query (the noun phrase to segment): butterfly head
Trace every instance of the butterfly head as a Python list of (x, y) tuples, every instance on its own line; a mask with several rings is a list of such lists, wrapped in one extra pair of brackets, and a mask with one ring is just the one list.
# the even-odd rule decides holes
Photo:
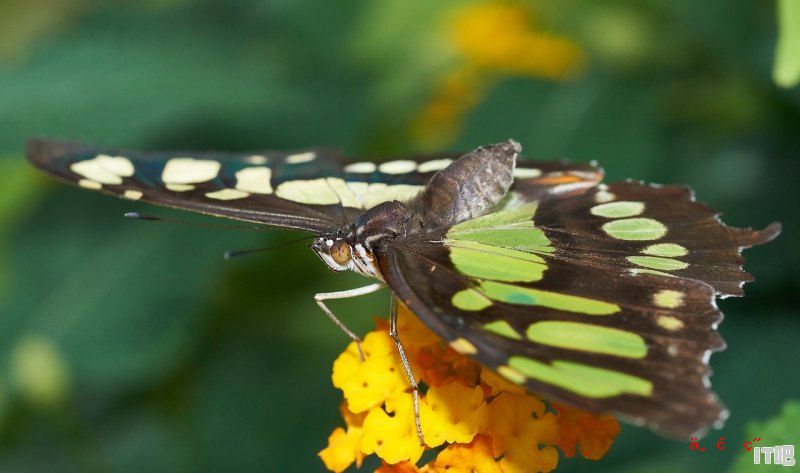
[(411, 214), (404, 204), (395, 201), (381, 204), (367, 211), (350, 224), (330, 234), (321, 235), (314, 240), (310, 247), (331, 270), (338, 272), (352, 270), (367, 276), (382, 279), (376, 265), (372, 249), (386, 240), (396, 238), (403, 235)]
[(353, 269), (354, 264), (353, 259), (353, 255), (354, 251), (347, 239), (340, 236), (332, 236), (324, 235), (316, 238), (311, 244), (310, 247), (322, 260), (331, 270), (338, 272)]
[(324, 235), (316, 238), (310, 246), (311, 248), (331, 270), (338, 272), (348, 270), (352, 270), (367, 276), (380, 278), (379, 273), (374, 263), (374, 258), (371, 251), (368, 251), (363, 244), (354, 241), (354, 235), (344, 236), (337, 235), (335, 236)]

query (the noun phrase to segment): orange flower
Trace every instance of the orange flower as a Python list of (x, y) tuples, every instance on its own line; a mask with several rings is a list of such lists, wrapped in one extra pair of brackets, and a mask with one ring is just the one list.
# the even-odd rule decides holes
[(591, 460), (598, 460), (606, 454), (614, 440), (621, 430), (618, 421), (612, 415), (599, 415), (576, 409), (554, 404), (558, 414), (558, 421), (561, 433), (561, 437), (558, 445), (566, 457), (573, 457), (578, 443), (580, 454), (584, 457)]
[(452, 444), (442, 451), (431, 465), (435, 473), (471, 473), (475, 472), (486, 473), (503, 473), (503, 471), (495, 459), (490, 438), (484, 435), (478, 435), (470, 444)]
[(526, 390), (522, 387), (508, 381), (492, 371), (485, 369), (481, 371), (480, 378), (483, 384), (486, 397), (494, 396), (503, 392), (507, 392), (513, 394), (524, 394)]
[[(559, 455), (554, 447), (559, 437), (558, 424), (555, 414), (545, 412), (545, 404), (533, 396), (505, 393), (501, 393), (490, 402), (489, 407), (490, 422), (489, 429), (493, 442), (495, 455), (504, 455), (501, 465), (504, 472), (550, 471), (555, 469)], [(539, 444), (545, 447), (539, 448)]]

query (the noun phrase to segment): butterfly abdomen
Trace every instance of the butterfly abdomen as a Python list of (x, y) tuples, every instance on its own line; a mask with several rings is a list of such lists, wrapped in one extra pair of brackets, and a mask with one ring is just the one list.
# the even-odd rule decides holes
[(410, 203), (412, 210), (420, 214), (427, 230), (445, 228), (462, 221), (484, 215), (503, 199), (514, 182), (514, 170), (521, 147), (516, 141), (510, 140), (504, 142), (479, 148), (463, 156), (444, 169), (436, 173), (420, 195)]

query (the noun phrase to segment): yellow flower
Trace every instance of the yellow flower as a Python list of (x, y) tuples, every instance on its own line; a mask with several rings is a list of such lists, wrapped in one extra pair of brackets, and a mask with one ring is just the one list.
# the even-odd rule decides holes
[[(559, 438), (558, 424), (555, 414), (545, 412), (545, 404), (533, 396), (506, 393), (501, 393), (489, 403), (489, 431), (492, 438), (495, 455), (504, 455), (501, 463), (504, 473), (521, 472), (550, 471), (555, 469), (559, 455), (554, 447)], [(545, 445), (541, 450), (538, 445)]]
[(435, 80), (433, 93), (429, 101), (412, 122), (411, 134), (421, 145), (432, 148), (440, 148), (450, 143), (458, 132), (463, 118), (485, 95), (498, 79), (507, 76), (517, 76), (558, 80), (568, 78), (578, 70), (582, 60), (582, 51), (575, 43), (568, 39), (544, 31), (536, 25), (534, 15), (525, 5), (503, 1), (492, 0), (460, 7), (451, 10), (444, 28), (444, 35), (454, 57), (450, 68)]
[(380, 405), (394, 393), (401, 392), (408, 388), (408, 381), (405, 377), (395, 345), (387, 331), (375, 331), (367, 335), (362, 342), (362, 346), (366, 361), (361, 361), (355, 342), (351, 343), (345, 352), (340, 355), (334, 363), (332, 379), (333, 385), (343, 391), (350, 410), (355, 413), (359, 413)]
[(364, 455), (360, 452), (360, 444), (361, 432), (347, 431), (338, 426), (329, 437), (328, 442), (328, 447), (319, 452), (320, 457), (328, 470), (338, 473), (342, 472), (355, 461), (359, 468)]
[(483, 390), (479, 387), (469, 388), (457, 383), (452, 383), (441, 387), (433, 387), (428, 390), (425, 400), (421, 407), (420, 419), (426, 444), (430, 447), (436, 447), (444, 443), (470, 443), (475, 435), (486, 428), (488, 419)]
[(406, 461), (416, 463), (422, 455), (423, 447), (420, 443), (417, 433), (414, 418), (412, 395), (404, 392), (398, 392), (386, 400), (384, 409), (377, 408), (370, 410), (364, 421), (363, 428), (363, 436), (361, 440), (361, 451), (366, 454), (376, 453), (379, 457), (391, 464)]
[(558, 414), (558, 419), (561, 435), (558, 445), (566, 457), (574, 457), (576, 445), (580, 444), (579, 451), (583, 457), (593, 460), (598, 460), (606, 454), (614, 440), (620, 431), (620, 427), (616, 419), (609, 415), (599, 415), (576, 409), (554, 404)]
[(364, 455), (361, 451), (362, 426), (366, 413), (357, 414), (350, 411), (345, 401), (340, 407), (340, 412), (347, 426), (346, 431), (340, 427), (335, 429), (330, 436), (328, 442), (328, 447), (319, 452), (319, 455), (328, 470), (338, 473), (342, 472), (354, 462), (360, 468)]
[(392, 465), (385, 463), (374, 472), (376, 473), (419, 473), (422, 471), (412, 463), (406, 462), (401, 462), (396, 464)]
[(484, 385), (487, 397), (496, 395), (502, 392), (506, 392), (514, 394), (524, 394), (525, 390), (522, 386), (509, 382), (497, 374), (489, 370), (485, 369), (481, 371), (480, 378)]
[(417, 317), (403, 305), (401, 303), (398, 307), (398, 313), (397, 328), (399, 336), (403, 345), (406, 350), (416, 350), (434, 346), (440, 345), (443, 340), (435, 334)]
[(527, 76), (559, 79), (567, 76), (574, 70), (580, 60), (581, 50), (569, 40), (542, 31), (534, 27), (533, 15), (524, 5), (504, 2), (491, 1), (465, 7), (455, 15), (450, 30), (451, 40), (460, 54), (469, 62), (483, 69)]
[(484, 473), (503, 473), (503, 471), (495, 459), (495, 456), (492, 450), (492, 443), (490, 438), (484, 435), (479, 435), (469, 444), (452, 444), (442, 451), (431, 465), (435, 473), (471, 473), (475, 472)]
[[(437, 472), (522, 473), (554, 470), (558, 461), (557, 445), (568, 456), (573, 456), (577, 447), (586, 458), (596, 459), (604, 456), (620, 429), (614, 418), (557, 406), (558, 412), (549, 412), (542, 401), (451, 348), (422, 324), (411, 312), (401, 305), (398, 315), (398, 329), (412, 367), (425, 388), (420, 395), (420, 418), (426, 445), (420, 445), (414, 417), (412, 395), (385, 321), (378, 321), (378, 328), (364, 338), (365, 361), (360, 360), (355, 344), (351, 344), (335, 361), (332, 378), (335, 386), (341, 389), (345, 398), (340, 410), (347, 428), (334, 428), (326, 448), (318, 453), (327, 469), (338, 473), (353, 465), (360, 466), (365, 455), (375, 454), (383, 464), (375, 473), (432, 473)], [(417, 465), (424, 451), (433, 448), (442, 448), (435, 460), (421, 466)]]

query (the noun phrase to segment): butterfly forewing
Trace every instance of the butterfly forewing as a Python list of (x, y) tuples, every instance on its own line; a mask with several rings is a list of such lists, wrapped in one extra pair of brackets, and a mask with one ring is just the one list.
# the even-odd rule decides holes
[[(28, 157), (38, 167), (63, 180), (91, 190), (97, 190), (133, 200), (139, 200), (234, 219), (323, 233), (347, 224), (365, 210), (383, 202), (394, 200), (407, 201), (417, 195), (436, 172), (448, 166), (458, 156), (450, 154), (427, 155), (385, 160), (380, 163), (342, 158), (336, 149), (314, 149), (236, 153), (185, 151), (145, 152), (92, 147), (70, 142), (34, 139), (28, 143)], [(601, 178), (603, 173), (591, 166), (571, 167), (561, 161), (519, 165), (514, 172), (518, 187), (525, 192), (519, 195), (531, 196), (530, 187), (540, 189), (543, 193), (573, 191), (555, 182), (537, 182), (558, 175), (571, 182), (583, 180), (585, 189)]]
[(28, 157), (37, 166), (58, 178), (91, 190), (97, 190), (133, 200), (139, 200), (234, 219), (323, 233), (345, 225), (366, 209), (388, 200), (408, 200), (420, 192), (433, 174), (452, 162), (453, 156), (438, 155), (389, 160), (380, 164), (343, 159), (334, 149), (308, 149), (295, 151), (235, 153), (185, 151), (159, 152), (142, 152), (91, 147), (69, 142), (33, 140), (28, 144)]

